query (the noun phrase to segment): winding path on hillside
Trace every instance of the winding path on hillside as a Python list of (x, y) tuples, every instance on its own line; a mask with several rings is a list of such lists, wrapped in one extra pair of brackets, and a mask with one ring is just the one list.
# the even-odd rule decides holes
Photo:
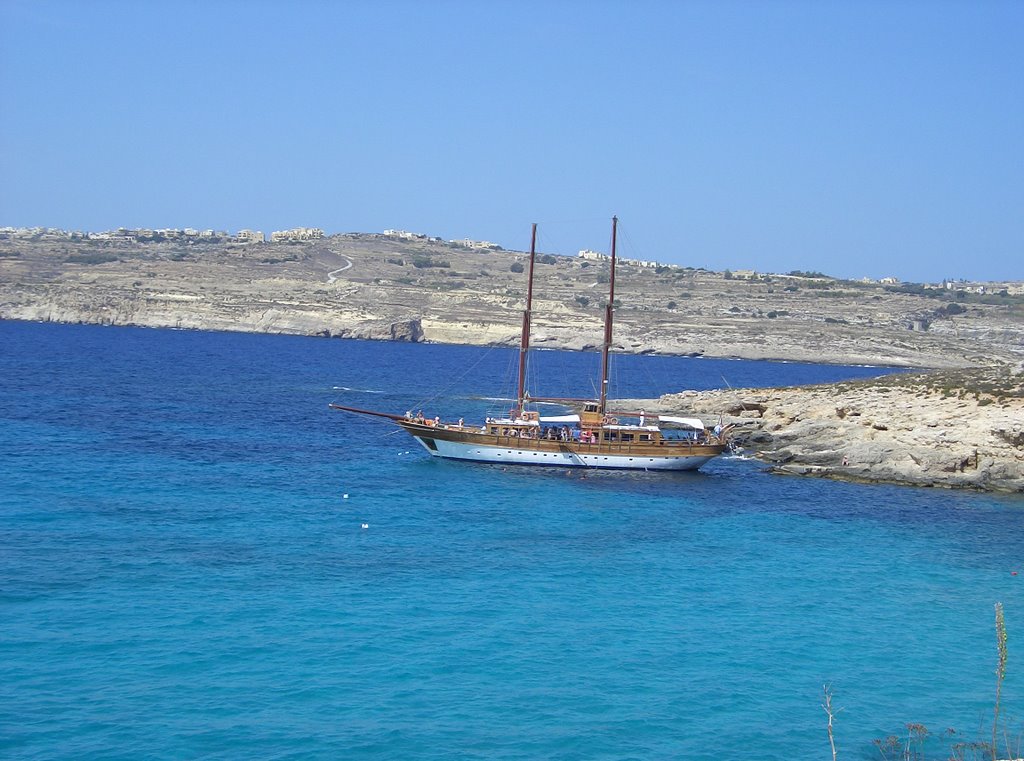
[(337, 254), (336, 252), (331, 252), (345, 260), (346, 264), (340, 268), (339, 268), (328, 273), (327, 277), (330, 284), (337, 279), (338, 274), (352, 267), (352, 261), (347, 257), (341, 254)]

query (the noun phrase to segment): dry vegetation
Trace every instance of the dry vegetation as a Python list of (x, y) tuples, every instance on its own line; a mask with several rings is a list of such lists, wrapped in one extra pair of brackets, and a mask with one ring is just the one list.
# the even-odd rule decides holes
[(918, 396), (938, 395), (943, 398), (974, 399), (981, 407), (992, 404), (1009, 405), (1011, 401), (1024, 399), (1024, 374), (1017, 368), (1004, 365), (936, 371), (924, 373), (886, 375), (878, 378), (840, 383), (833, 385), (837, 392), (842, 393), (863, 389), (883, 393), (892, 388)]
[[(525, 293), (524, 252), (479, 251), (437, 241), (409, 241), (368, 234), (345, 234), (312, 243), (241, 245), (0, 240), (0, 317), (370, 337), (393, 337), (395, 322), (415, 323), (416, 328), (400, 331), (400, 336), (439, 342), (484, 344), (516, 342)], [(1024, 298), (1010, 294), (965, 294), (837, 280), (811, 273), (767, 276), (752, 280), (696, 268), (646, 268), (623, 263), (618, 270), (616, 336), (622, 351), (929, 367), (960, 367), (1017, 361), (1024, 353)], [(536, 345), (580, 349), (597, 345), (608, 274), (604, 263), (544, 254), (536, 266), (534, 336)]]

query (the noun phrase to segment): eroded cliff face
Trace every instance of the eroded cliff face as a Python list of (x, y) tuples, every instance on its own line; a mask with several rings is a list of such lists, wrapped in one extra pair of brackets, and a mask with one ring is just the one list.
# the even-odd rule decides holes
[(189, 294), (143, 293), (99, 293), (74, 289), (59, 289), (42, 294), (31, 293), (19, 301), (12, 299), (0, 306), (0, 318), (52, 322), (134, 326), (215, 331), (254, 332), (412, 342), (426, 341), (421, 321), (415, 318), (393, 319), (358, 310), (342, 309), (327, 311), (315, 305), (226, 299), (215, 301)]
[[(351, 234), (302, 245), (271, 244), (235, 247), (53, 242), (0, 240), (0, 318), (489, 345), (517, 345), (526, 284), (520, 269), (525, 254), (505, 251), (482, 253), (434, 242), (405, 242), (374, 235)], [(701, 270), (674, 268), (651, 269), (623, 263), (617, 273), (616, 351), (917, 367), (961, 367), (994, 361), (1011, 362), (1024, 356), (1024, 307), (1011, 300), (969, 304), (950, 313), (943, 301), (861, 284), (780, 276), (744, 281)], [(568, 257), (548, 257), (536, 268), (533, 345), (546, 348), (591, 349), (600, 346), (607, 275), (603, 266)]]
[(655, 403), (662, 410), (689, 409), (700, 413), (710, 422), (720, 415), (732, 426), (733, 440), (781, 473), (862, 481), (1016, 492), (1024, 492), (1024, 371), (1019, 367), (995, 367), (962, 371), (890, 376), (874, 380), (794, 388), (681, 393), (663, 397)]

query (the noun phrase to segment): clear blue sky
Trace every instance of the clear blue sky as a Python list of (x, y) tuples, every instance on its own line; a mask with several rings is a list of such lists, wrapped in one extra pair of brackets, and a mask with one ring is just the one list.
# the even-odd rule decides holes
[(329, 233), (400, 228), (450, 238), (487, 239), (518, 250), (528, 247), (530, 222), (540, 223), (542, 249), (559, 253), (608, 248), (610, 216), (622, 218), (623, 255), (715, 269), (814, 270), (849, 277), (1024, 279), (1024, 2), (643, 2), (466, 2), (104, 1), (0, 0), (0, 225), (100, 230), (119, 226), (276, 229), (316, 225)]

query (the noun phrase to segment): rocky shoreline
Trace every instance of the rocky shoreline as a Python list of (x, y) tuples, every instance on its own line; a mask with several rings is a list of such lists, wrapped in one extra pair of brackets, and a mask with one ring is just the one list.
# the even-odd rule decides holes
[(731, 427), (731, 440), (742, 449), (752, 453), (777, 473), (863, 482), (1024, 493), (1024, 365), (955, 371), (892, 375), (870, 380), (791, 388), (684, 392), (642, 402), (649, 411), (692, 411), (713, 424), (720, 419)]

